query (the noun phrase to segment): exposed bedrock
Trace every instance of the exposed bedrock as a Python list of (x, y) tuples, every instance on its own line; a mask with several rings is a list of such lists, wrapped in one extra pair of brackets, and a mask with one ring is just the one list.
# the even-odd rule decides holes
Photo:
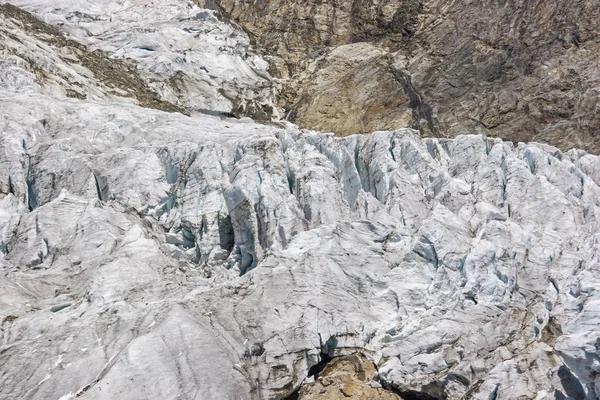
[(593, 0), (575, 1), (564, 0), (508, 1), (376, 0), (309, 1), (196, 0), (197, 4), (215, 9), (224, 17), (229, 17), (248, 33), (256, 51), (261, 52), (270, 63), (270, 73), (285, 80), (279, 103), (289, 119), (303, 127), (345, 135), (406, 127), (420, 128), (426, 135), (452, 137), (462, 134), (478, 133), (514, 141), (542, 141), (566, 150), (576, 146), (598, 154), (600, 146), (597, 132), (600, 128), (600, 104), (599, 100), (600, 66), (597, 55), (600, 50), (600, 4)]

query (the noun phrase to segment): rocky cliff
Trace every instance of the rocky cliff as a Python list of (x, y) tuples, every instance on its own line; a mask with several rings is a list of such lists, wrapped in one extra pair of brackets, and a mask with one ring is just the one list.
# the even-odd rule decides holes
[[(300, 128), (288, 122), (258, 122), (243, 115), (260, 119), (275, 114), (279, 81), (268, 74), (266, 61), (249, 51), (249, 36), (215, 12), (184, 1), (20, 1), (0, 6), (0, 399), (340, 399), (594, 399), (600, 397), (600, 158), (583, 150), (564, 150), (542, 143), (518, 143), (473, 134), (447, 138), (426, 138), (410, 127), (342, 138)], [(389, 57), (378, 46), (351, 43), (360, 54), (334, 49), (324, 57), (352, 58)], [(424, 114), (428, 104), (404, 89), (409, 107), (397, 123), (411, 124), (417, 99)], [(406, 18), (408, 32), (419, 19)]]
[(218, 10), (235, 21), (249, 33), (257, 49), (266, 55), (276, 76), (286, 79), (280, 103), (290, 120), (304, 127), (345, 135), (402, 127), (407, 123), (430, 136), (454, 137), (460, 134), (479, 133), (517, 142), (534, 140), (546, 142), (565, 150), (574, 147), (585, 148), (596, 153), (600, 150), (597, 133), (600, 128), (599, 88), (600, 82), (600, 27), (600, 4), (596, 1), (541, 0), (529, 1), (354, 0), (290, 1), (198, 0), (199, 4)]

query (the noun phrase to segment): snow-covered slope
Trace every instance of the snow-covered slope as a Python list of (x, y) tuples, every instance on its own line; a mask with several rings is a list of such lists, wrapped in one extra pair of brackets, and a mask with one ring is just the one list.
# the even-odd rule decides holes
[[(416, 131), (406, 129), (345, 138), (298, 129), (290, 124), (259, 124), (247, 118), (235, 119), (206, 115), (187, 116), (143, 107), (104, 95), (85, 100), (4, 85), (0, 95), (0, 399), (281, 399), (292, 394), (320, 361), (335, 356), (361, 352), (379, 367), (371, 385), (382, 385), (406, 398), (447, 399), (594, 399), (600, 395), (600, 231), (600, 158), (575, 149), (565, 153), (546, 145), (508, 143), (479, 136), (461, 136), (455, 139), (421, 139)], [(83, 1), (69, 5), (86, 11), (92, 2)], [(110, 39), (100, 39), (91, 46), (110, 46)]]

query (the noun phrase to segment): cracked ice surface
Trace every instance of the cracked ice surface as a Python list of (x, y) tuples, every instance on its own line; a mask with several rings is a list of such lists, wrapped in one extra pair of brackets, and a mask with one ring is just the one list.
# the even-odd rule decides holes
[(34, 399), (189, 398), (224, 399), (283, 398), (297, 388), (324, 351), (337, 355), (360, 351), (378, 363), (381, 383), (401, 391), (419, 391), (437, 398), (509, 399), (524, 398), (553, 399), (558, 392), (574, 398), (594, 398), (599, 395), (600, 277), (599, 271), (600, 159), (575, 149), (566, 153), (542, 144), (518, 145), (471, 135), (447, 139), (423, 139), (408, 129), (344, 138), (299, 130), (291, 125), (261, 125), (251, 121), (182, 116), (123, 104), (51, 99), (43, 95), (0, 92), (0, 319), (0, 394), (6, 399)]
[[(149, 85), (162, 99), (192, 112), (245, 115), (267, 120), (278, 115), (275, 105), (277, 88), (267, 71), (268, 67), (262, 59), (247, 53), (250, 42), (245, 33), (217, 19), (212, 11), (199, 8), (193, 1), (177, 0), (137, 0), (125, 1), (103, 0), (12, 0), (8, 2), (0, 0), (0, 4), (9, 3), (33, 13), (42, 20), (55, 26), (69, 38), (87, 46), (90, 51), (100, 50), (115, 58), (133, 60)], [(36, 63), (50, 66), (50, 76), (68, 73), (72, 76), (59, 86), (87, 85), (90, 73), (78, 65), (67, 65), (74, 58), (59, 47), (57, 55), (44, 55), (45, 59)], [(30, 90), (39, 91), (39, 86), (31, 82), (31, 73), (24, 68), (18, 68), (24, 60), (12, 55), (4, 67), (0, 62), (0, 71), (11, 78), (9, 82), (1, 82), (9, 79), (0, 77), (0, 84), (16, 86), (21, 90), (24, 85)], [(14, 44), (12, 51), (28, 61), (40, 58), (40, 48), (47, 51), (47, 45), (31, 46), (30, 40), (24, 39)], [(86, 95), (99, 96), (95, 87), (86, 88)], [(8, 30), (14, 33), (17, 29), (7, 18)], [(46, 90), (57, 92), (56, 88)], [(13, 37), (4, 39), (10, 42)]]

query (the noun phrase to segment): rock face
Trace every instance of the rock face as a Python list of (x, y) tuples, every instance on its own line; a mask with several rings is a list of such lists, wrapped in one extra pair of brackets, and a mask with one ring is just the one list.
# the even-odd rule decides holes
[(547, 142), (565, 150), (574, 146), (598, 153), (600, 144), (597, 134), (600, 124), (600, 65), (597, 55), (600, 50), (599, 28), (600, 4), (596, 1), (469, 1), (451, 2), (436, 0), (385, 0), (299, 1), (197, 0), (200, 4), (211, 6), (236, 21), (252, 36), (257, 47), (269, 55), (273, 74), (290, 80), (284, 87), (280, 105), (287, 110), (288, 118), (301, 126), (335, 132), (343, 135), (383, 129), (397, 129), (405, 120), (429, 135), (452, 137), (462, 134), (480, 133), (517, 142), (535, 140)]
[[(290, 123), (258, 123), (248, 118), (224, 118), (232, 109), (217, 109), (223, 97), (206, 89), (213, 112), (170, 113), (143, 102), (137, 92), (117, 91), (84, 58), (93, 48), (102, 49), (98, 63), (115, 61), (116, 79), (128, 74), (145, 83), (142, 91), (163, 104), (181, 108), (198, 100), (185, 89), (182, 99), (172, 103), (162, 82), (150, 79), (154, 66), (172, 66), (168, 53), (143, 61), (122, 59), (109, 49), (115, 36), (148, 33), (142, 29), (96, 33), (103, 23), (67, 23), (59, 16), (79, 8), (100, 16), (109, 5), (120, 18), (133, 18), (143, 2), (14, 1), (48, 22), (35, 22), (15, 8), (2, 4), (2, 71), (0, 85), (0, 399), (259, 399), (310, 398), (321, 394), (390, 399), (594, 399), (600, 397), (600, 158), (581, 150), (562, 151), (546, 144), (505, 142), (479, 135), (461, 135), (455, 138), (426, 138), (409, 128), (344, 137), (302, 130)], [(148, 32), (162, 32), (181, 20), (163, 17), (173, 10), (197, 15), (206, 12), (193, 4), (164, 1), (144, 15), (157, 24)], [(239, 56), (234, 67), (239, 74), (255, 74), (247, 62), (263, 66), (260, 58)], [(380, 56), (376, 47), (358, 44), (364, 61)], [(229, 25), (209, 18), (212, 24), (245, 37)], [(74, 33), (85, 26), (98, 41)], [(79, 81), (84, 96), (68, 97)], [(207, 63), (218, 49), (209, 46), (203, 58)], [(352, 55), (334, 52), (327, 56), (342, 60)], [(202, 17), (186, 24), (204, 24)]]

